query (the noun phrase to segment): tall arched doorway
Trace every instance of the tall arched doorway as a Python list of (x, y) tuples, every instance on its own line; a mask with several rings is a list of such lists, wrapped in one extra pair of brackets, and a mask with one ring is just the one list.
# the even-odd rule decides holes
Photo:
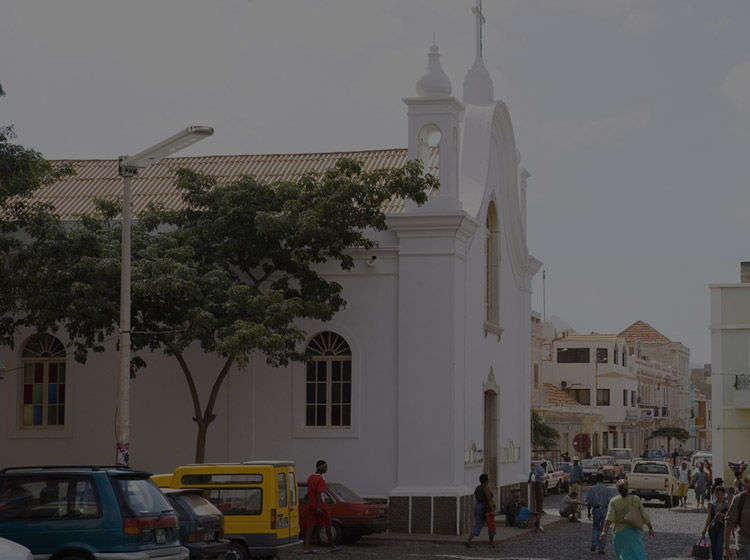
[(488, 474), (491, 488), (496, 488), (498, 483), (498, 425), (497, 402), (497, 393), (491, 389), (484, 392), (484, 440), (483, 445), (484, 469), (484, 473)]

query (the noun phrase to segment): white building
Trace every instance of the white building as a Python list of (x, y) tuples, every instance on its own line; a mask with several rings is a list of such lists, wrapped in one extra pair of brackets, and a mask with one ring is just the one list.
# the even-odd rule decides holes
[(588, 335), (570, 334), (555, 339), (552, 343), (552, 366), (549, 382), (563, 390), (578, 404), (597, 414), (600, 418), (592, 417), (587, 426), (601, 426), (599, 430), (589, 434), (591, 443), (589, 452), (594, 455), (603, 454), (611, 447), (632, 447), (637, 439), (637, 421), (640, 417), (637, 401), (638, 380), (629, 367), (626, 342), (624, 338), (616, 335), (592, 333)]
[(731, 484), (735, 479), (728, 467), (728, 462), (750, 461), (750, 262), (742, 262), (741, 267), (741, 282), (737, 284), (710, 284), (710, 311), (711, 347), (712, 445), (714, 473), (723, 473), (724, 480)]
[[(154, 200), (169, 206), (181, 203), (171, 183), (172, 168), (188, 167), (229, 180), (248, 173), (270, 181), (328, 168), (342, 155), (362, 160), (367, 169), (398, 166), (408, 158), (422, 158), (440, 179), (440, 188), (422, 208), (395, 202), (387, 208), (389, 229), (378, 236), (378, 249), (356, 255), (356, 265), (350, 272), (326, 265), (323, 272), (341, 284), (348, 304), (329, 324), (304, 323), (317, 359), (274, 370), (259, 357), (244, 371), (233, 371), (221, 392), (208, 436), (207, 461), (271, 458), (295, 459), (300, 476), (307, 477), (320, 457), (330, 462), (329, 478), (350, 485), (364, 495), (390, 497), (394, 531), (462, 533), (470, 522), (471, 493), (480, 473), (488, 471), (495, 485), (504, 487), (526, 481), (529, 467), (530, 413), (529, 361), (530, 280), (541, 264), (528, 253), (526, 242), (526, 172), (521, 167), (508, 107), (494, 98), (492, 82), (481, 57), (481, 11), (477, 10), (478, 55), (464, 82), (463, 100), (453, 96), (451, 82), (440, 67), (438, 47), (431, 46), (427, 72), (417, 83), (417, 96), (404, 98), (408, 117), (404, 133), (409, 149), (319, 154), (251, 155), (173, 158), (150, 167), (134, 184), (135, 213)], [(66, 463), (111, 463), (114, 455), (114, 377), (118, 359), (114, 345), (80, 365), (56, 338), (40, 335), (20, 340), (16, 350), (0, 349), (0, 361), (12, 370), (0, 384), (0, 446), (3, 465)], [(195, 431), (189, 393), (175, 360), (160, 354), (143, 354), (149, 366), (132, 382), (132, 453), (134, 466), (162, 473), (194, 459)], [(42, 196), (67, 217), (90, 210), (94, 197), (118, 197), (117, 160), (74, 161), (78, 174), (46, 189)], [(196, 347), (191, 356), (203, 400), (220, 366)]]

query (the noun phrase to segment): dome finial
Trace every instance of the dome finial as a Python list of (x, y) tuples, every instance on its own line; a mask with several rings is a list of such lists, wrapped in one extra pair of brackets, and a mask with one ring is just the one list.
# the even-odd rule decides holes
[(464, 79), (463, 86), (463, 98), (466, 103), (470, 103), (476, 105), (490, 105), (494, 100), (494, 89), (491, 77), (485, 66), (483, 58), (483, 27), (485, 20), (482, 10), (482, 0), (476, 0), (475, 6), (471, 8), (476, 20), (476, 53), (474, 63), (468, 71)]
[(433, 32), (433, 43), (430, 47), (428, 55), (428, 60), (427, 73), (418, 80), (416, 87), (417, 94), (421, 97), (445, 97), (450, 96), (452, 89), (450, 80), (443, 70), (439, 60), (440, 56), (439, 49), (435, 41), (435, 35)]

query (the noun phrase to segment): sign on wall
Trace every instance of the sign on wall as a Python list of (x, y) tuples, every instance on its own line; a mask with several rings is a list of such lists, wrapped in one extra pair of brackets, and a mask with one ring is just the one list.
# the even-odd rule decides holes
[(507, 446), (500, 447), (499, 452), (499, 463), (511, 463), (516, 462), (520, 460), (520, 447), (510, 438)]
[(477, 447), (476, 442), (472, 441), (470, 446), (465, 450), (465, 456), (464, 458), (465, 466), (473, 466), (481, 464), (484, 462), (483, 449)]

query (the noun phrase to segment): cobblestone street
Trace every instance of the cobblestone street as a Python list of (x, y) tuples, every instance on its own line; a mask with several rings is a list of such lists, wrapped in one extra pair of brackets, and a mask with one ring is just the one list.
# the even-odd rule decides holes
[[(508, 560), (579, 560), (589, 558), (614, 558), (610, 535), (605, 556), (590, 552), (591, 524), (587, 520), (584, 512), (581, 523), (559, 523), (549, 528), (542, 534), (527, 534), (498, 544), (495, 549), (489, 549), (485, 543), (479, 543), (470, 549), (459, 543), (381, 542), (365, 538), (355, 546), (345, 547), (343, 551), (335, 554), (337, 558), (348, 559), (390, 558), (407, 560), (422, 559), (471, 560), (489, 558), (500, 558)], [(659, 501), (645, 502), (657, 536), (653, 538), (644, 537), (649, 560), (689, 559), (692, 545), (697, 541), (705, 519), (705, 513), (695, 513), (691, 507), (687, 513), (676, 508), (668, 510)], [(561, 496), (548, 496), (545, 501), (546, 511), (554, 513)], [(299, 550), (279, 556), (283, 560), (303, 556)]]

